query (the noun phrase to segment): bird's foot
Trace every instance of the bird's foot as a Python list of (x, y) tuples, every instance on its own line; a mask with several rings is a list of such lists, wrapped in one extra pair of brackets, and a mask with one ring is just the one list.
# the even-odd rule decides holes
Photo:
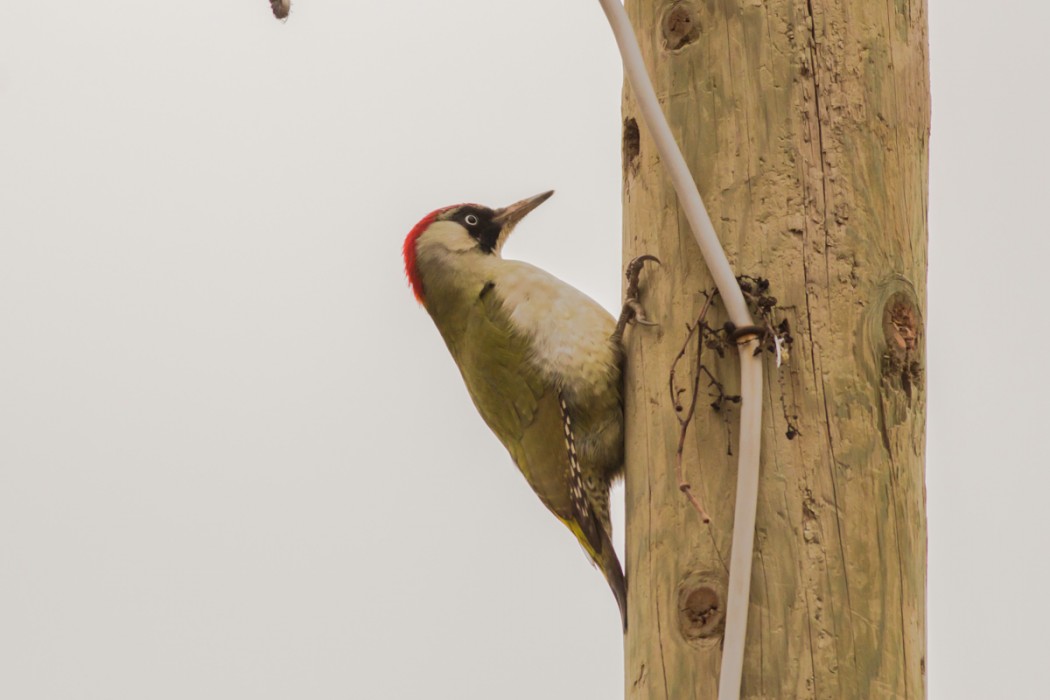
[(618, 342), (622, 341), (622, 336), (627, 325), (633, 322), (641, 325), (652, 326), (657, 324), (648, 319), (638, 298), (639, 294), (639, 277), (645, 262), (650, 261), (660, 264), (660, 260), (654, 256), (649, 254), (636, 257), (627, 265), (625, 272), (627, 283), (626, 298), (612, 338)]

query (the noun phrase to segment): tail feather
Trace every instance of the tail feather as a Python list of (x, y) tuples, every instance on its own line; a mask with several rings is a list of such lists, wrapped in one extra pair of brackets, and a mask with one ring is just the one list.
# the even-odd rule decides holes
[(624, 634), (627, 630), (627, 591), (625, 577), (616, 553), (607, 534), (603, 532), (602, 543), (602, 551), (600, 557), (600, 566), (617, 602), (620, 611)]
[(625, 577), (608, 532), (605, 528), (600, 528), (600, 550), (596, 551), (589, 541), (581, 526), (573, 519), (558, 517), (572, 531), (590, 561), (601, 570), (610, 587), (619, 607), (624, 633), (627, 629), (627, 593)]

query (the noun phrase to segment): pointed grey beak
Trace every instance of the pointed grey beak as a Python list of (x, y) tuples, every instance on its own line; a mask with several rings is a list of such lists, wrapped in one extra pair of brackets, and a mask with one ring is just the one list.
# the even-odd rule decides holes
[(496, 210), (493, 222), (505, 229), (509, 230), (529, 213), (553, 195), (555, 191), (551, 190), (522, 200), (501, 209)]

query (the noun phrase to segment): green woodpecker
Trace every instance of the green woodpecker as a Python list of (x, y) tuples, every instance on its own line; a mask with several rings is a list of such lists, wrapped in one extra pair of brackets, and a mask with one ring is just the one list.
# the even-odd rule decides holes
[(544, 271), (525, 262), (502, 259), (500, 250), (518, 221), (554, 194), (548, 191), (497, 210), (471, 203), (444, 207), (428, 214), (407, 235), (403, 249), (407, 276), (416, 297), (431, 316), (458, 367), (479, 413), (504, 446), (543, 504), (572, 531), (594, 564), (602, 571), (616, 599), (626, 629), (626, 587), (624, 575), (612, 544), (609, 502), (610, 484), (623, 473), (624, 443), (621, 377), (623, 326), (631, 316), (645, 324), (636, 302), (629, 300), (620, 323), (588, 296)]

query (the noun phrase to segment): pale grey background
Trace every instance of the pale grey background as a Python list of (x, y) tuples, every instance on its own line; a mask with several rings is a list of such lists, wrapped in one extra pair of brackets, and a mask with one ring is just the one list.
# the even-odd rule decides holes
[[(467, 199), (497, 205), (552, 187), (559, 194), (530, 217), (506, 249), (570, 280), (612, 309), (620, 296), (619, 62), (605, 20), (594, 0), (339, 2), (297, 0), (290, 22), (276, 23), (263, 0), (208, 2), (26, 0), (6, 4), (0, 23), (0, 697), (10, 700), (68, 698), (615, 698), (621, 690), (622, 654), (613, 599), (562, 527), (545, 513), (476, 415), (436, 331), (405, 287), (399, 245), (410, 226), (431, 208)], [(1045, 3), (930, 0), (934, 115), (931, 168), (929, 343), (929, 675), (933, 698), (1046, 698), (1048, 552), (1047, 261), (1049, 11)]]

